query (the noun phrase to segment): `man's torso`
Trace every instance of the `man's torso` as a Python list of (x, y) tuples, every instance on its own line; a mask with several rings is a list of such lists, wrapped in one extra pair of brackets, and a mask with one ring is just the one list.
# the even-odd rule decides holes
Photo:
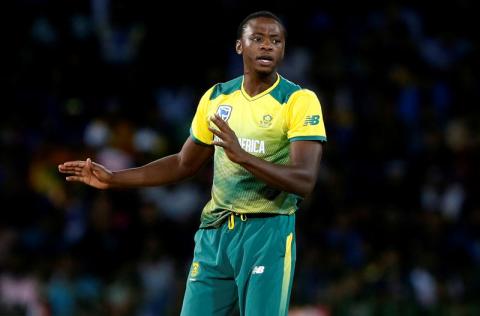
[[(208, 119), (217, 113), (225, 120), (234, 131), (242, 148), (251, 154), (272, 163), (284, 165), (288, 163), (291, 138), (288, 132), (292, 124), (292, 108), (288, 104), (292, 97), (305, 91), (298, 86), (279, 76), (277, 82), (265, 91), (253, 97), (248, 96), (242, 87), (243, 76), (225, 83), (215, 85), (202, 100), (192, 126), (192, 136), (196, 141), (209, 143), (211, 136), (204, 133), (204, 124), (211, 124)], [(202, 227), (217, 226), (232, 212), (245, 214), (254, 213), (267, 213), (290, 214), (296, 211), (299, 196), (270, 187), (255, 177), (243, 167), (230, 161), (221, 147), (216, 146), (214, 157), (214, 177), (212, 191), (212, 198), (205, 207), (202, 214)], [(324, 127), (323, 132), (319, 131), (311, 135), (302, 136), (309, 140), (324, 140)], [(318, 119), (310, 119), (317, 113), (313, 113), (300, 122), (309, 128), (308, 124), (320, 123)], [(202, 135), (202, 139), (197, 139), (196, 135)], [(198, 120), (207, 120), (207, 123)]]

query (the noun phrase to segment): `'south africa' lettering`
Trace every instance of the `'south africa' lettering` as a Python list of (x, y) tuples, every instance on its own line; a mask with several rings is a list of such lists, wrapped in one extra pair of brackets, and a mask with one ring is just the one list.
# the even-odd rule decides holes
[(253, 139), (242, 138), (238, 138), (241, 147), (246, 151), (250, 153), (259, 153), (264, 154), (265, 152), (265, 145), (264, 141)]
[[(241, 147), (241, 148), (250, 153), (254, 153), (263, 154), (265, 153), (265, 142), (261, 140), (252, 139), (244, 138), (238, 138), (239, 143)], [(221, 139), (216, 136), (214, 138), (215, 141), (221, 141)]]

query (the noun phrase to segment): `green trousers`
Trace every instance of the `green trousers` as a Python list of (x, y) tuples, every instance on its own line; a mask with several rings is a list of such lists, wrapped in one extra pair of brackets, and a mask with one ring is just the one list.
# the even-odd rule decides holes
[(226, 222), (218, 228), (199, 229), (195, 235), (195, 246), (193, 262), (188, 276), (181, 316), (212, 316), (229, 315), (238, 306), (241, 316), (271, 316), (276, 315), (283, 316), (287, 315), (296, 257), (295, 236), (295, 215), (280, 215), (268, 217), (252, 217), (232, 213)]

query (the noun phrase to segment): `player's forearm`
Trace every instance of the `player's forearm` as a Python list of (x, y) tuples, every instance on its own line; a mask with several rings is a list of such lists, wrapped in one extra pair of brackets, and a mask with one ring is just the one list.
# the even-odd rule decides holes
[(180, 181), (191, 176), (195, 171), (181, 164), (180, 154), (176, 154), (159, 159), (140, 167), (121, 170), (113, 172), (110, 187), (136, 187), (155, 186), (168, 184)]
[(312, 172), (311, 168), (306, 168), (301, 166), (289, 165), (280, 165), (269, 162), (249, 154), (246, 154), (244, 158), (239, 164), (241, 165), (259, 179), (265, 182), (270, 186), (280, 190), (290, 192), (298, 195), (304, 197), (311, 193), (314, 187), (316, 179), (316, 172)]

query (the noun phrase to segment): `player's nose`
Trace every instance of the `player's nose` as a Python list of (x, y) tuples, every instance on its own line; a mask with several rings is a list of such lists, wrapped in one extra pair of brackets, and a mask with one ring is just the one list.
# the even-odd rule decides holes
[(263, 40), (260, 46), (261, 49), (266, 50), (273, 50), (273, 43), (268, 39), (264, 39), (266, 40)]

